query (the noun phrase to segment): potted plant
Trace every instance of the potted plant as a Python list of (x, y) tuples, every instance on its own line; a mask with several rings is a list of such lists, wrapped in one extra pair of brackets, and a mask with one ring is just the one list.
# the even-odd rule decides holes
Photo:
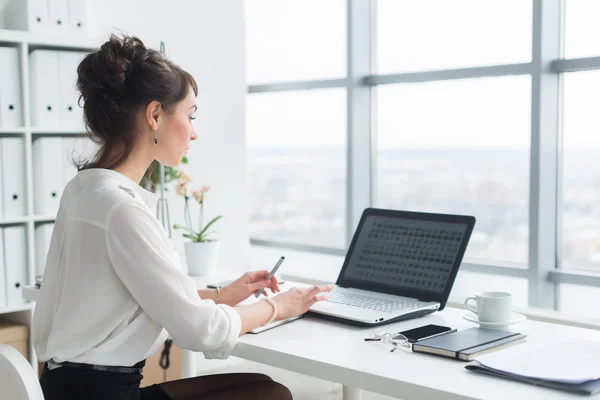
[[(223, 216), (217, 216), (204, 225), (203, 220), (204, 202), (206, 195), (210, 190), (210, 186), (205, 185), (198, 189), (193, 191), (188, 195), (187, 185), (192, 179), (183, 171), (179, 171), (177, 177), (177, 182), (175, 187), (175, 191), (177, 195), (184, 197), (185, 203), (184, 209), (185, 225), (175, 224), (173, 229), (183, 230), (183, 237), (190, 240), (184, 244), (189, 274), (193, 276), (210, 276), (215, 274), (218, 257), (219, 241), (212, 236), (215, 232), (210, 230), (213, 226)], [(199, 206), (198, 230), (194, 229), (191, 218), (190, 207), (190, 203), (196, 202)]]

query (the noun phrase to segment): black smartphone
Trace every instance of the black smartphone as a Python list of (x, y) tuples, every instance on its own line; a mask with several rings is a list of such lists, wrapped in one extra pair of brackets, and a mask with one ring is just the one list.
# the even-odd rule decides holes
[(449, 327), (431, 324), (404, 331), (398, 333), (403, 335), (407, 338), (410, 343), (415, 343), (429, 338), (448, 333), (456, 331), (456, 330)]

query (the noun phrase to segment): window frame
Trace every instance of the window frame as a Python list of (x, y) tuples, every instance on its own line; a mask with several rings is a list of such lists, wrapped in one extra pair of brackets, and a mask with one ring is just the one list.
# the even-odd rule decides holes
[[(248, 86), (248, 94), (279, 91), (331, 88), (345, 88), (347, 92), (347, 126), (346, 247), (350, 242), (364, 208), (372, 207), (377, 181), (374, 164), (377, 154), (374, 116), (377, 106), (372, 89), (380, 85), (503, 76), (526, 75), (531, 76), (531, 134), (529, 224), (530, 228), (528, 268), (497, 262), (463, 262), (461, 270), (500, 276), (519, 277), (528, 280), (529, 306), (558, 310), (559, 284), (564, 283), (600, 287), (600, 273), (582, 270), (561, 268), (562, 184), (562, 74), (600, 68), (600, 57), (563, 59), (565, 0), (532, 0), (532, 62), (434, 71), (424, 71), (382, 75), (372, 74), (376, 52), (376, 14), (377, 0), (347, 0), (347, 77), (342, 79), (284, 82)], [(345, 255), (346, 249), (311, 246), (299, 243), (288, 243), (250, 238), (251, 244), (256, 245), (306, 251), (323, 254)], [(357, 167), (367, 165), (368, 169)]]

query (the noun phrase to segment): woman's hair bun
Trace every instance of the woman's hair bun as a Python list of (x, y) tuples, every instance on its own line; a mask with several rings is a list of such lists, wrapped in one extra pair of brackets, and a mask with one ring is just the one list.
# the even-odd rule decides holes
[[(198, 91), (196, 82), (190, 74), (169, 60), (157, 50), (147, 48), (141, 40), (134, 36), (117, 36), (113, 34), (98, 50), (87, 55), (77, 67), (77, 88), (80, 93), (80, 104), (83, 100), (84, 119), (88, 134), (101, 148), (93, 163), (87, 164), (85, 168), (99, 167), (104, 168), (113, 168), (122, 163), (131, 150), (135, 141), (134, 133), (137, 129), (138, 115), (139, 111), (152, 101), (158, 101), (166, 112), (170, 111), (175, 105), (186, 97), (191, 88), (197, 96)], [(116, 148), (121, 148), (123, 154), (114, 161), (110, 161), (114, 155), (109, 153)]]

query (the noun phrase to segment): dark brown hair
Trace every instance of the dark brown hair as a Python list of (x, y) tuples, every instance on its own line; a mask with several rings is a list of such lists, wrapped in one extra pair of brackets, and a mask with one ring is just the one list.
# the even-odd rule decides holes
[(76, 162), (78, 169), (100, 168), (113, 169), (122, 164), (131, 153), (136, 139), (135, 134), (139, 113), (153, 100), (158, 101), (166, 112), (171, 112), (175, 105), (186, 97), (190, 86), (198, 94), (197, 83), (190, 74), (163, 56), (159, 51), (147, 48), (139, 38), (125, 35), (120, 37), (113, 34), (101, 47), (98, 51), (88, 54), (79, 65), (77, 71), (78, 75), (77, 88), (81, 93), (79, 101), (83, 101), (83, 109), (87, 135), (101, 147), (92, 160)]

